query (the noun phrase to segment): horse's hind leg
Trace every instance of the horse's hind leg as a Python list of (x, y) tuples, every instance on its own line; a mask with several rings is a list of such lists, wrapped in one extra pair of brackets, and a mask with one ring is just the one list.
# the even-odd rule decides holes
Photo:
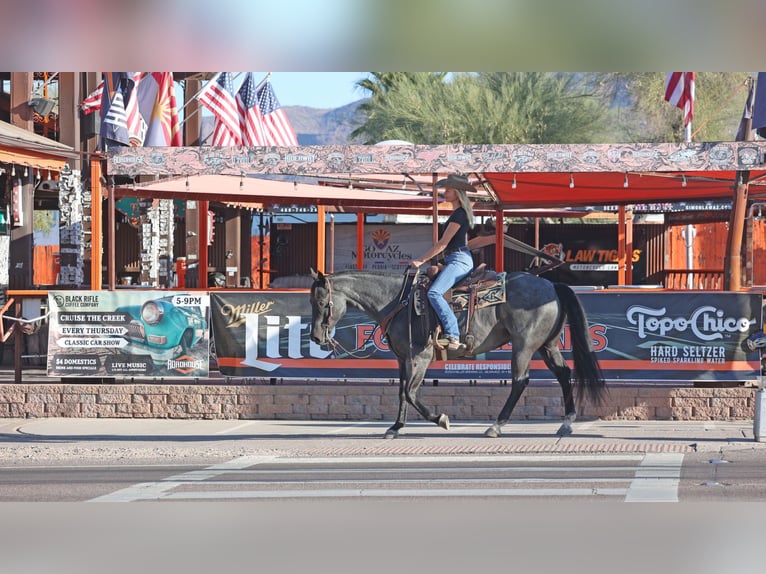
[(571, 380), (571, 371), (564, 360), (558, 347), (557, 340), (547, 344), (539, 350), (545, 363), (555, 376), (559, 383), (562, 389), (565, 412), (563, 423), (557, 432), (557, 436), (565, 436), (573, 433), (572, 424), (576, 418), (576, 413)]
[(529, 382), (529, 365), (531, 358), (531, 354), (524, 349), (517, 350), (516, 344), (513, 351), (512, 368), (512, 382), (511, 393), (497, 418), (496, 422), (485, 431), (485, 436), (492, 438), (498, 438), (501, 434), (501, 427), (507, 423), (513, 410)]
[(407, 375), (405, 371), (404, 361), (399, 360), (399, 406), (397, 418), (394, 424), (388, 428), (383, 438), (389, 439), (398, 438), (398, 432), (406, 423), (408, 405), (405, 390), (405, 383)]

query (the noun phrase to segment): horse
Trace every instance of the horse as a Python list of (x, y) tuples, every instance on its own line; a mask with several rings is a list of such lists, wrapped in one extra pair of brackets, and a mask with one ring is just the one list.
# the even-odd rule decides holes
[[(507, 273), (505, 302), (475, 310), (471, 329), (475, 343), (471, 353), (476, 355), (490, 351), (510, 342), (512, 346), (511, 378), (512, 382), (510, 394), (495, 422), (484, 433), (486, 437), (498, 438), (529, 381), (529, 368), (533, 354), (537, 351), (562, 388), (565, 415), (556, 435), (563, 436), (571, 434), (576, 415), (572, 379), (578, 391), (577, 402), (579, 406), (584, 394), (598, 405), (606, 389), (604, 378), (592, 347), (587, 318), (579, 298), (569, 286), (524, 272)], [(396, 438), (406, 422), (408, 404), (412, 405), (423, 418), (449, 431), (449, 417), (443, 413), (435, 414), (418, 399), (418, 392), (429, 365), (436, 357), (435, 338), (432, 332), (420, 332), (402, 302), (404, 279), (398, 274), (358, 270), (326, 274), (311, 270), (313, 281), (310, 291), (312, 313), (311, 340), (323, 346), (333, 343), (331, 333), (350, 305), (366, 312), (383, 330), (390, 349), (396, 357), (399, 370), (399, 408), (396, 422), (385, 432), (385, 438)], [(574, 372), (566, 363), (557, 345), (567, 319), (570, 324)], [(438, 322), (432, 310), (432, 326)]]

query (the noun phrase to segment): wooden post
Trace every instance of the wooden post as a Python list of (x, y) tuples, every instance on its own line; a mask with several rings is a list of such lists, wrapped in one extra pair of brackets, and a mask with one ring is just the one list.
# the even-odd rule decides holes
[(205, 289), (208, 285), (208, 237), (209, 233), (208, 224), (208, 217), (209, 201), (199, 201), (197, 214), (198, 222), (197, 226), (198, 230), (198, 280), (197, 287)]
[(102, 267), (102, 213), (101, 204), (102, 200), (101, 169), (101, 163), (99, 158), (92, 158), (90, 163), (91, 197), (91, 239), (90, 258), (91, 262), (90, 275), (91, 290), (101, 290), (103, 278)]
[(10, 77), (10, 123), (15, 126), (33, 132), (33, 124), (34, 114), (29, 102), (33, 88), (33, 72), (11, 72)]
[(115, 235), (116, 235), (115, 214), (115, 194), (114, 185), (109, 185), (108, 189), (107, 210), (108, 208), (107, 219), (108, 234), (107, 247), (108, 290), (113, 291), (116, 287), (116, 270), (115, 266), (116, 262)]
[(747, 208), (749, 171), (738, 171), (731, 212), (729, 230), (727, 237), (727, 254), (724, 264), (724, 290), (736, 291), (742, 288), (741, 280), (742, 268), (741, 256), (744, 226)]
[(317, 270), (326, 273), (326, 241), (325, 218), (325, 205), (317, 205)]
[(498, 273), (504, 270), (505, 235), (504, 232), (504, 215), (502, 209), (498, 209), (495, 214), (496, 223), (495, 226), (496, 237), (495, 246), (495, 269)]
[(621, 204), (618, 209), (618, 237), (617, 260), (617, 281), (618, 285), (626, 285), (626, 219), (625, 206)]
[(365, 214), (361, 212), (357, 213), (356, 232), (357, 265), (357, 269), (361, 270), (364, 269), (364, 232)]

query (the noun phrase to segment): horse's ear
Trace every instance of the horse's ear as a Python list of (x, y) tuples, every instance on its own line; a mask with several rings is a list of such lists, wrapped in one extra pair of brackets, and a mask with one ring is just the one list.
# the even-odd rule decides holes
[(316, 271), (312, 268), (310, 268), (311, 275), (314, 280), (318, 281), (323, 283), (325, 280), (324, 276), (321, 271)]

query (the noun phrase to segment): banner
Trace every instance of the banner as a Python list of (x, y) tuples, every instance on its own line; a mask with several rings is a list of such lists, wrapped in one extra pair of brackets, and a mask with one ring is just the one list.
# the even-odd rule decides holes
[[(384, 272), (401, 273), (409, 267), (409, 262), (419, 257), (433, 245), (432, 228), (421, 224), (369, 224), (365, 226), (363, 242), (363, 260), (365, 269)], [(334, 256), (334, 268), (336, 272), (346, 270), (357, 269), (358, 258), (357, 247), (357, 231), (354, 225), (335, 225), (334, 246), (328, 246), (327, 258)]]
[[(762, 296), (756, 294), (696, 292), (668, 293), (578, 293), (587, 313), (594, 350), (607, 380), (666, 381), (737, 381), (757, 378), (760, 371), (759, 353), (747, 351), (744, 342), (748, 335), (762, 328)], [(218, 366), (223, 375), (240, 377), (357, 379), (374, 378), (399, 380), (397, 363), (372, 319), (360, 311), (350, 308), (335, 329), (336, 349), (324, 349), (309, 340), (311, 313), (308, 292), (259, 292), (239, 293), (213, 292), (211, 296), (211, 322), (216, 343)], [(433, 362), (426, 375), (427, 379), (477, 379), (510, 380), (511, 346), (507, 345), (481, 355), (445, 362)], [(552, 380), (553, 375), (536, 354), (531, 365), (530, 378)], [(571, 340), (568, 325), (562, 335), (560, 345), (566, 359), (571, 362)]]
[(207, 377), (209, 373), (209, 338), (208, 321), (209, 297), (207, 293), (195, 293), (126, 290), (122, 291), (49, 291), (48, 300), (50, 315), (47, 368), (47, 376), (64, 377)]

